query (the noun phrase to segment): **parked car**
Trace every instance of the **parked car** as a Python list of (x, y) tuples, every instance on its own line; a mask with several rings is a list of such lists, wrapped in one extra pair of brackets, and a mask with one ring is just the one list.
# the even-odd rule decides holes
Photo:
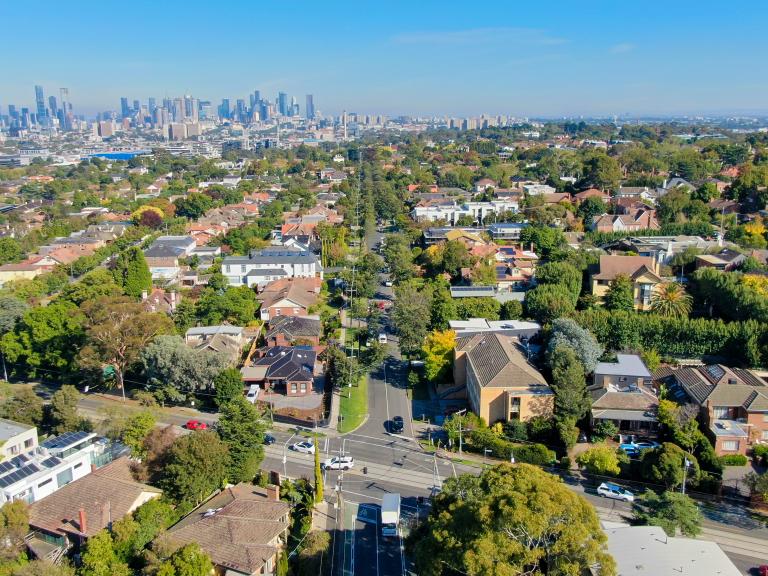
[(263, 443), (266, 445), (271, 445), (275, 443), (276, 441), (275, 437), (270, 434), (265, 434)]
[(380, 333), (378, 336), (378, 340), (379, 344), (387, 344), (387, 335), (384, 333)]
[(396, 416), (392, 418), (390, 425), (390, 432), (393, 434), (401, 434), (404, 429), (404, 419), (400, 416)]
[(334, 457), (327, 459), (321, 463), (321, 468), (325, 470), (326, 469), (337, 470), (348, 470), (353, 467), (355, 463), (353, 457), (349, 456), (343, 456), (341, 457)]
[(634, 502), (634, 494), (631, 492), (615, 484), (604, 482), (598, 487), (597, 492), (599, 496), (609, 498), (615, 499), (627, 502)]
[(185, 425), (186, 429), (191, 430), (207, 430), (208, 426), (205, 422), (201, 422), (197, 420), (189, 420)]
[(391, 280), (387, 280), (385, 281), (384, 282), (384, 286), (387, 287), (393, 287), (393, 282)]
[(645, 441), (636, 443), (635, 444), (638, 451), (648, 449), (654, 449), (660, 447), (660, 443), (653, 441)]
[(314, 444), (310, 441), (302, 441), (292, 445), (290, 448), (295, 451), (303, 453), (311, 454), (315, 454), (315, 448)]
[(768, 565), (760, 565), (758, 569), (758, 575), (761, 576), (768, 576)]
[(254, 404), (258, 398), (260, 390), (259, 384), (252, 384), (249, 388), (246, 394), (246, 398), (250, 403)]

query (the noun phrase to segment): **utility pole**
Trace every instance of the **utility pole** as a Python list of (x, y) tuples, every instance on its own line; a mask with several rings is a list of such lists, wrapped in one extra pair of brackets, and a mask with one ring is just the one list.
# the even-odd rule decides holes
[(687, 470), (690, 465), (690, 461), (686, 458), (684, 460), (684, 471), (683, 480), (681, 488), (681, 493), (685, 495), (686, 486), (687, 474)]

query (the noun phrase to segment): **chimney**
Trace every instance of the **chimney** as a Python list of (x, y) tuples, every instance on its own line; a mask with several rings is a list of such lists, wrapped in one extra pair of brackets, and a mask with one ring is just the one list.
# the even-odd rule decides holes
[(79, 508), (79, 522), (80, 532), (84, 534), (87, 533), (87, 517), (84, 508)]
[(271, 484), (266, 486), (267, 497), (269, 500), (278, 501), (280, 500), (280, 489), (278, 485), (273, 485)]

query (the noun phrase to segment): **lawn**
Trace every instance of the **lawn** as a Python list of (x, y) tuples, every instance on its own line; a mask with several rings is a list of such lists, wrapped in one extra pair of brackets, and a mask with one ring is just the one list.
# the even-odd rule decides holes
[(340, 410), (341, 420), (338, 426), (338, 432), (343, 433), (350, 432), (358, 427), (362, 424), (368, 413), (368, 374), (363, 374), (360, 378), (357, 386), (343, 388), (340, 392)]

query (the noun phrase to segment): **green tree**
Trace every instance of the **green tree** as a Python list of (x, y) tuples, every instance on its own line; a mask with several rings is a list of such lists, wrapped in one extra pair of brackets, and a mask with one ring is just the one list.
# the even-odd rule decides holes
[(24, 254), (20, 244), (16, 239), (9, 237), (0, 238), (0, 265), (20, 261)]
[(12, 570), (11, 576), (75, 576), (75, 569), (65, 560), (61, 560), (59, 564), (54, 564), (47, 560), (34, 560)]
[(687, 495), (677, 492), (664, 491), (660, 495), (648, 489), (640, 498), (635, 500), (633, 506), (634, 518), (636, 522), (646, 525), (661, 526), (668, 536), (676, 536), (678, 532), (687, 537), (696, 538), (701, 532), (701, 513), (696, 503)]
[(44, 411), (43, 400), (30, 388), (20, 388), (13, 391), (13, 395), (6, 399), (0, 407), (0, 417), (8, 419), (40, 428), (42, 426)]
[(79, 416), (77, 410), (77, 405), (81, 397), (81, 395), (75, 387), (70, 385), (65, 385), (52, 395), (49, 409), (50, 421), (50, 427), (54, 433), (59, 434), (70, 431), (74, 431), (91, 428), (90, 422)]
[(516, 300), (510, 300), (501, 304), (500, 317), (501, 320), (518, 320), (522, 318), (523, 314), (523, 306), (521, 302)]
[(127, 564), (119, 559), (114, 549), (112, 537), (108, 530), (103, 530), (88, 539), (85, 549), (81, 557), (81, 565), (78, 571), (79, 576), (131, 576), (132, 572)]
[(557, 418), (577, 421), (584, 417), (591, 405), (590, 398), (586, 386), (584, 366), (580, 362), (576, 353), (573, 349), (567, 346), (560, 346), (555, 349), (550, 356), (550, 363), (552, 367), (552, 385), (555, 392), (555, 413)]
[(680, 318), (689, 316), (692, 306), (692, 297), (686, 293), (682, 285), (676, 282), (668, 282), (659, 285), (651, 297), (651, 310), (655, 313), (665, 316)]
[(122, 287), (126, 295), (136, 298), (141, 297), (142, 292), (151, 290), (152, 286), (152, 281), (151, 274), (143, 253), (139, 247), (134, 246), (120, 253), (115, 261), (113, 272), (114, 277), (117, 284)]
[(160, 565), (155, 576), (207, 576), (213, 572), (213, 564), (210, 558), (200, 547), (197, 543), (189, 543), (178, 549), (165, 561)]
[(328, 532), (322, 531), (311, 531), (306, 537), (304, 545), (298, 555), (296, 566), (296, 576), (316, 576), (322, 573), (322, 569), (323, 557), (327, 558), (328, 550), (330, 546), (330, 536)]
[(531, 317), (543, 323), (549, 323), (556, 319), (569, 314), (575, 310), (575, 302), (572, 295), (564, 284), (541, 284), (526, 293), (525, 305), (527, 316)]
[(434, 498), (429, 517), (412, 532), (406, 543), (421, 576), (435, 576), (455, 574), (498, 576), (517, 574), (564, 576), (580, 574), (599, 564), (603, 576), (616, 575), (615, 563), (606, 550), (606, 538), (593, 507), (583, 498), (566, 487), (560, 479), (530, 465), (523, 464), (513, 465), (505, 464), (484, 470), (479, 477), (467, 475), (446, 480), (442, 492)]
[(458, 298), (456, 304), (456, 310), (458, 317), (462, 319), (477, 318), (484, 318), (490, 320), (499, 320), (501, 305), (495, 298), (481, 297), (470, 297), (468, 298)]
[(584, 223), (585, 227), (588, 227), (592, 222), (595, 216), (601, 215), (607, 213), (607, 207), (604, 201), (598, 197), (588, 197), (580, 204), (577, 210), (578, 217), (581, 217)]
[(26, 303), (12, 296), (4, 296), (0, 298), (0, 336), (13, 330), (18, 322), (29, 308)]
[(0, 561), (5, 560), (14, 560), (20, 557), (26, 549), (24, 539), (29, 531), (29, 513), (27, 504), (24, 501), (18, 500), (7, 502), (0, 507)]
[(0, 346), (7, 362), (25, 367), (34, 375), (36, 369), (67, 371), (73, 367), (73, 361), (84, 339), (84, 317), (77, 307), (68, 302), (55, 300), (48, 305), (30, 308), (18, 322), (14, 330), (5, 334), (0, 341)]
[(218, 425), (218, 432), (221, 439), (228, 448), (229, 459), (227, 477), (231, 482), (252, 481), (256, 474), (264, 454), (263, 443), (266, 426), (261, 414), (256, 407), (241, 395), (221, 407)]
[(558, 348), (564, 346), (571, 348), (576, 354), (586, 373), (592, 373), (604, 351), (593, 334), (588, 330), (582, 327), (574, 320), (570, 318), (559, 318), (553, 322), (550, 339), (547, 346), (547, 355), (550, 360), (550, 366), (552, 366), (551, 357), (554, 351)]
[(79, 306), (87, 301), (96, 299), (103, 296), (109, 296), (114, 297), (123, 295), (123, 288), (116, 283), (114, 276), (110, 271), (103, 268), (99, 268), (86, 274), (77, 281), (69, 284), (62, 290), (60, 298), (71, 302)]
[(127, 420), (125, 427), (122, 434), (122, 442), (131, 449), (131, 454), (136, 458), (144, 458), (146, 454), (144, 447), (144, 441), (146, 437), (156, 424), (156, 420), (153, 414), (147, 409), (136, 414)]
[(124, 374), (139, 360), (139, 355), (145, 346), (157, 335), (173, 333), (173, 322), (163, 313), (147, 312), (141, 304), (124, 297), (102, 297), (86, 303), (81, 307), (86, 317), (86, 344), (80, 353), (80, 365), (98, 370), (110, 365), (114, 371), (117, 388), (124, 392)]
[(189, 392), (209, 390), (214, 383), (215, 378), (230, 365), (230, 360), (226, 354), (202, 350), (196, 350), (186, 345), (180, 336), (161, 335), (157, 337), (140, 352), (140, 360), (143, 366), (145, 375), (152, 384), (170, 392), (177, 391)]
[(577, 456), (576, 460), (578, 464), (591, 474), (617, 476), (620, 472), (620, 461), (615, 449), (605, 445), (599, 445), (591, 448)]
[[(661, 447), (642, 451), (641, 458), (641, 467), (643, 475), (646, 479), (664, 484), (669, 489), (674, 490), (682, 485), (684, 476), (687, 483), (696, 484), (700, 475), (698, 462), (695, 457), (678, 446), (669, 442), (664, 442)], [(686, 468), (686, 459), (689, 464)]]
[(634, 288), (631, 280), (627, 275), (619, 274), (615, 279), (611, 281), (608, 289), (604, 296), (603, 300), (606, 308), (613, 311), (621, 310), (626, 311), (632, 311), (634, 308)]
[(220, 408), (229, 402), (243, 396), (244, 387), (241, 373), (235, 368), (230, 367), (223, 370), (215, 377), (213, 383), (216, 394), (215, 400), (218, 407)]
[(199, 504), (216, 489), (222, 486), (227, 474), (229, 463), (228, 446), (212, 431), (202, 430), (178, 438), (170, 448), (160, 481), (160, 485), (169, 497), (179, 504), (183, 510), (188, 510)]
[(581, 184), (594, 187), (603, 190), (613, 190), (617, 188), (621, 179), (621, 171), (617, 160), (613, 157), (609, 156), (603, 152), (594, 152), (584, 161), (584, 174)]
[(400, 350), (407, 355), (415, 354), (420, 351), (429, 328), (431, 317), (432, 294), (430, 290), (413, 282), (408, 282), (397, 286), (395, 290), (395, 300), (392, 315), (392, 319), (400, 339)]

